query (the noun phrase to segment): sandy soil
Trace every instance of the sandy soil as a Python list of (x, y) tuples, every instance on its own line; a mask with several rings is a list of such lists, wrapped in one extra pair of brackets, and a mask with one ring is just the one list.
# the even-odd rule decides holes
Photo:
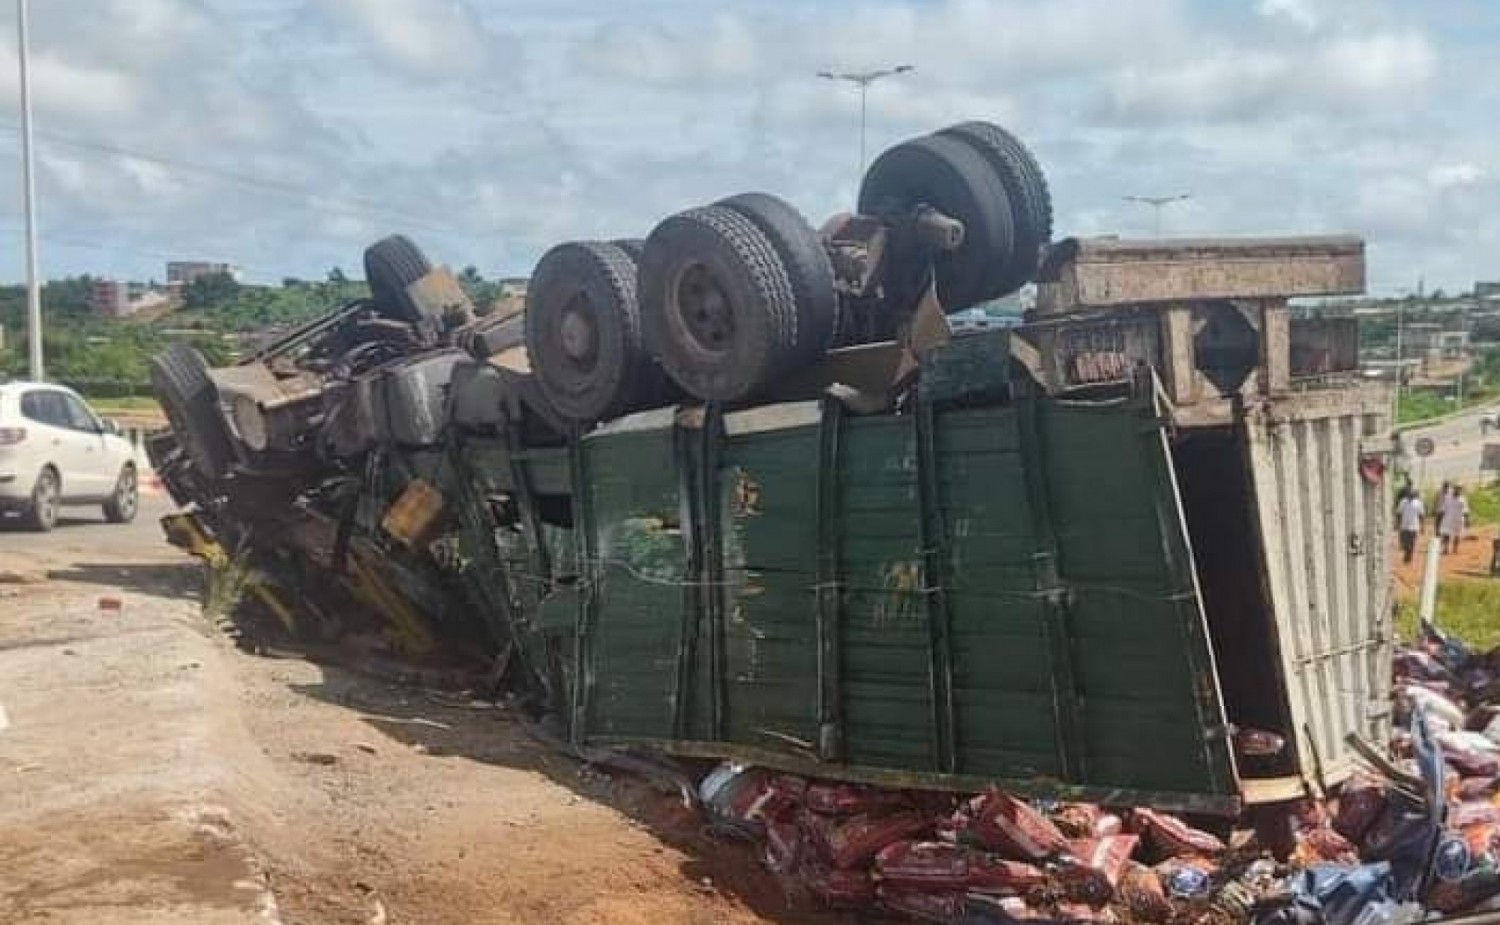
[(28, 584), (0, 584), (0, 703), (9, 722), (0, 735), (0, 922), (342, 925), (346, 923), (726, 923), (832, 921), (788, 900), (745, 847), (711, 839), (676, 795), (661, 793), (638, 779), (591, 770), (534, 742), (517, 719), (498, 709), (296, 661), (258, 658), (238, 653), (197, 614), (197, 569), (156, 542), (148, 524), (95, 543), (81, 532), (37, 544), (23, 535), (0, 534), (0, 571)]

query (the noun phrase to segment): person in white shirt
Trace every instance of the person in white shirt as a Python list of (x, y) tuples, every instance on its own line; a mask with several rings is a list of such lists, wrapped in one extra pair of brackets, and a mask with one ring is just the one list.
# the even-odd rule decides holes
[(1454, 486), (1440, 499), (1438, 512), (1439, 520), (1438, 531), (1442, 541), (1443, 551), (1447, 553), (1456, 550), (1462, 537), (1469, 513), (1467, 500), (1463, 495), (1461, 487)]
[(1404, 563), (1410, 563), (1413, 559), (1417, 537), (1421, 530), (1422, 522), (1425, 515), (1425, 506), (1415, 490), (1408, 488), (1403, 490), (1403, 496), (1397, 507), (1399, 537)]

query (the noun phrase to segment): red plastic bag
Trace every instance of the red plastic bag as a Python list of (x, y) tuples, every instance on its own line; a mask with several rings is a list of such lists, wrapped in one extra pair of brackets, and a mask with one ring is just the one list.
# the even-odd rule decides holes
[(865, 906), (876, 901), (876, 886), (869, 872), (863, 869), (843, 870), (833, 868), (820, 859), (805, 857), (799, 872), (801, 881), (811, 893), (827, 905), (840, 907)]
[(805, 841), (804, 835), (795, 815), (788, 811), (766, 823), (766, 831), (764, 847), (764, 862), (771, 871), (780, 874), (790, 873), (795, 869), (801, 858)]
[(1131, 828), (1142, 836), (1151, 847), (1161, 854), (1170, 857), (1201, 856), (1216, 856), (1227, 850), (1224, 842), (1212, 834), (1192, 827), (1174, 816), (1147, 809), (1135, 809), (1131, 815)]
[(805, 806), (809, 811), (823, 815), (840, 816), (886, 812), (909, 807), (910, 799), (904, 792), (849, 784), (824, 782), (809, 785), (803, 797)]
[(1052, 822), (1024, 801), (996, 789), (992, 789), (969, 801), (955, 816), (953, 821), (959, 838), (972, 838), (985, 847), (1013, 859), (1037, 863), (1068, 850), (1068, 841)]
[(1386, 809), (1388, 799), (1385, 786), (1375, 781), (1366, 779), (1356, 779), (1345, 786), (1339, 794), (1337, 811), (1332, 822), (1332, 828), (1351, 842), (1358, 844), (1362, 843), (1367, 834)]
[(893, 842), (920, 837), (931, 829), (930, 821), (914, 811), (903, 811), (885, 816), (859, 815), (842, 821), (820, 816), (807, 816), (807, 823), (809, 832), (827, 860), (836, 868), (848, 868), (869, 862), (880, 849)]
[(1045, 886), (1049, 880), (1043, 870), (1029, 864), (992, 857), (975, 848), (946, 842), (901, 841), (886, 846), (876, 855), (874, 871), (877, 880), (904, 889), (924, 891), (961, 890), (999, 894), (1020, 895)]
[(1136, 920), (1149, 923), (1166, 923), (1171, 916), (1173, 909), (1157, 872), (1142, 864), (1131, 862), (1122, 873), (1116, 891), (1116, 896)]
[(881, 885), (877, 892), (880, 904), (890, 911), (922, 921), (947, 925), (960, 919), (966, 911), (967, 900), (963, 891), (916, 891)]
[(1060, 862), (1057, 869), (1058, 878), (1070, 899), (1095, 905), (1102, 905), (1110, 901), (1139, 844), (1139, 838), (1133, 834), (1074, 841), (1070, 847), (1069, 857)]

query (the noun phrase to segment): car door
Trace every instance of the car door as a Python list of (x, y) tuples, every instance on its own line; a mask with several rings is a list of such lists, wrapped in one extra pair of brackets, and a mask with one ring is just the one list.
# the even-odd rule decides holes
[(37, 438), (32, 444), (35, 454), (34, 465), (40, 470), (42, 466), (50, 464), (59, 471), (64, 495), (69, 496), (89, 491), (87, 479), (81, 484), (75, 482), (76, 475), (85, 464), (84, 445), (72, 426), (67, 407), (58, 391), (48, 388), (29, 389), (21, 396), (21, 408), (29, 429), (35, 428)]
[(81, 495), (93, 498), (102, 498), (112, 491), (118, 475), (118, 467), (106, 444), (104, 426), (79, 397), (69, 392), (56, 392), (64, 408), (68, 427), (77, 448), (76, 472), (72, 474), (74, 491), (68, 491), (69, 495)]

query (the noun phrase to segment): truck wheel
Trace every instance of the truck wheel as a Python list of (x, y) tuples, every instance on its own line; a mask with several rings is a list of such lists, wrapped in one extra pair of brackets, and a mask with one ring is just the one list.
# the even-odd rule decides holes
[(50, 532), (56, 526), (61, 498), (60, 481), (57, 472), (50, 465), (43, 468), (36, 480), (28, 503), (23, 513), (23, 520), (26, 526), (37, 532)]
[(1015, 242), (1013, 258), (1003, 266), (999, 284), (1005, 295), (1033, 280), (1041, 260), (1042, 248), (1051, 241), (1053, 214), (1049, 188), (1041, 166), (1028, 148), (1015, 136), (1000, 126), (974, 120), (941, 130), (938, 135), (956, 138), (970, 146), (985, 158), (1004, 186), (1011, 208)]
[(121, 470), (113, 493), (103, 506), (103, 512), (107, 522), (115, 524), (126, 524), (134, 520), (139, 506), (139, 484), (135, 466), (127, 463)]
[(370, 245), (364, 252), (364, 265), (367, 283), (374, 301), (380, 310), (392, 318), (416, 324), (427, 320), (429, 314), (408, 295), (408, 287), (431, 271), (431, 264), (423, 253), (410, 239), (403, 235), (392, 235)]
[(775, 196), (752, 192), (722, 200), (717, 204), (731, 209), (750, 219), (771, 241), (790, 279), (796, 304), (798, 362), (813, 363), (822, 357), (835, 338), (839, 307), (831, 261), (819, 235), (795, 208)]
[[(910, 304), (921, 294), (929, 259), (935, 272), (939, 297), (946, 311), (954, 312), (1001, 296), (997, 269), (1011, 261), (1015, 243), (1009, 201), (1002, 183), (983, 157), (966, 144), (952, 137), (930, 136), (906, 142), (884, 152), (870, 167), (863, 180), (859, 201), (860, 212), (891, 220), (898, 230), (890, 242), (885, 274), (886, 289), (901, 304)], [(932, 254), (910, 235), (899, 230), (914, 209), (927, 204), (964, 224), (963, 243), (956, 249)]]
[(236, 458), (231, 434), (221, 408), (218, 392), (208, 375), (208, 366), (197, 350), (182, 344), (173, 344), (150, 360), (150, 381), (179, 443), (200, 473), (211, 479), (221, 478), (229, 472)]
[(639, 263), (645, 243), (643, 239), (619, 239), (608, 242), (625, 252), (634, 263)]
[(659, 224), (646, 241), (640, 268), (642, 317), (647, 345), (670, 376), (692, 395), (703, 400), (744, 401), (796, 362), (797, 338), (796, 304), (790, 279), (770, 239), (747, 217), (721, 205), (680, 212)]
[(611, 243), (573, 242), (552, 247), (540, 260), (529, 283), (524, 321), (527, 351), (539, 385), (547, 400), (565, 416), (575, 421), (590, 422), (616, 416), (664, 394), (664, 376), (643, 345), (635, 264), (626, 251)]

